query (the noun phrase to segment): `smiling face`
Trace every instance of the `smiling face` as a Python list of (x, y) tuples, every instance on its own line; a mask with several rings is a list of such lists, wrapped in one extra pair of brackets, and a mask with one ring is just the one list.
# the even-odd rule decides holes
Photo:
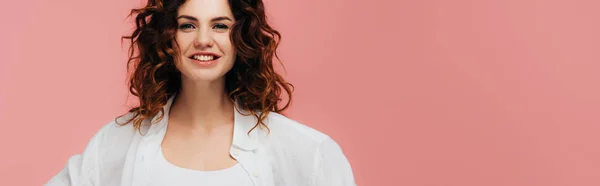
[(176, 35), (177, 49), (179, 53), (179, 60), (176, 64), (182, 75), (182, 80), (186, 81), (203, 82), (212, 82), (222, 80), (227, 72), (232, 69), (235, 58), (235, 49), (230, 38), (230, 32), (234, 22), (234, 17), (227, 0), (189, 0), (179, 7), (177, 15), (177, 23), (178, 27)]

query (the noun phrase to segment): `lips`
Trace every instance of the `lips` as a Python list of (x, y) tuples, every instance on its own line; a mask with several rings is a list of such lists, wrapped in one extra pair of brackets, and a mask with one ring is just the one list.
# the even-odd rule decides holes
[(195, 53), (189, 56), (187, 56), (191, 59), (201, 61), (212, 61), (217, 59), (221, 57), (221, 56), (218, 55), (213, 53), (207, 52), (201, 52), (199, 53)]

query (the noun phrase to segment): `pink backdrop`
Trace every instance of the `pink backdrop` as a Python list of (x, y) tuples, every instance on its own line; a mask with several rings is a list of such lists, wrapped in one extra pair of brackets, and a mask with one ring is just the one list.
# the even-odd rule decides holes
[[(267, 0), (270, 18), (283, 35), (280, 53), (288, 71), (287, 78), (296, 85), (295, 101), (290, 113), (293, 118), (328, 134), (339, 142), (352, 164), (358, 184), (364, 186), (402, 185), (421, 186), (600, 186), (600, 40), (600, 0), (490, 0), (468, 1), (425, 0), (419, 1), (397, 0), (317, 0), (285, 1)], [(126, 110), (125, 63), (125, 50), (121, 49), (119, 37), (131, 28), (124, 19), (129, 10), (140, 2), (119, 0), (97, 1), (65, 0), (54, 1), (31, 0), (5, 2), (0, 14), (1, 28), (0, 97), (0, 185), (41, 185), (64, 166), (69, 156), (81, 152), (92, 135), (102, 126)]]

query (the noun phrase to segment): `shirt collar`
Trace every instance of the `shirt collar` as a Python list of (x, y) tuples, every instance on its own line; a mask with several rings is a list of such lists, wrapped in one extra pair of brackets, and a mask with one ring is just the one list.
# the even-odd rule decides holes
[[(256, 127), (249, 134), (249, 132), (256, 124), (258, 120), (249, 111), (241, 109), (237, 104), (235, 104), (234, 113), (234, 122), (233, 141), (233, 145), (238, 148), (245, 150), (253, 150), (259, 147), (260, 138), (265, 136), (266, 131), (260, 127)], [(170, 96), (166, 103), (163, 107), (164, 114), (163, 118), (159, 120), (161, 113), (156, 114), (151, 120), (153, 124), (150, 127), (147, 134), (161, 134), (163, 138), (166, 131), (166, 127), (168, 123), (170, 109), (177, 94), (173, 94), (175, 95)]]

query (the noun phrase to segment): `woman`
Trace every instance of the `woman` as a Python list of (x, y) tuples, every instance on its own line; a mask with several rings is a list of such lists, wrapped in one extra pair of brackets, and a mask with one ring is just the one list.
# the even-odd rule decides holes
[(123, 37), (131, 40), (130, 63), (134, 69), (130, 79), (130, 91), (139, 98), (140, 105), (102, 128), (91, 140), (84, 152), (70, 158), (65, 168), (45, 185), (94, 185), (98, 186), (121, 185), (158, 185), (185, 186), (189, 185), (284, 186), (298, 185), (337, 186), (355, 185), (351, 167), (337, 143), (326, 135), (279, 114), (289, 105), (289, 100), (282, 109), (278, 105), (282, 91), (290, 95), (292, 88), (281, 76), (274, 72), (272, 58), (276, 56), (276, 49), (280, 34), (266, 23), (264, 6), (261, 0), (169, 0), (150, 0), (144, 8), (132, 10), (132, 15), (136, 15), (136, 28), (131, 36)]

